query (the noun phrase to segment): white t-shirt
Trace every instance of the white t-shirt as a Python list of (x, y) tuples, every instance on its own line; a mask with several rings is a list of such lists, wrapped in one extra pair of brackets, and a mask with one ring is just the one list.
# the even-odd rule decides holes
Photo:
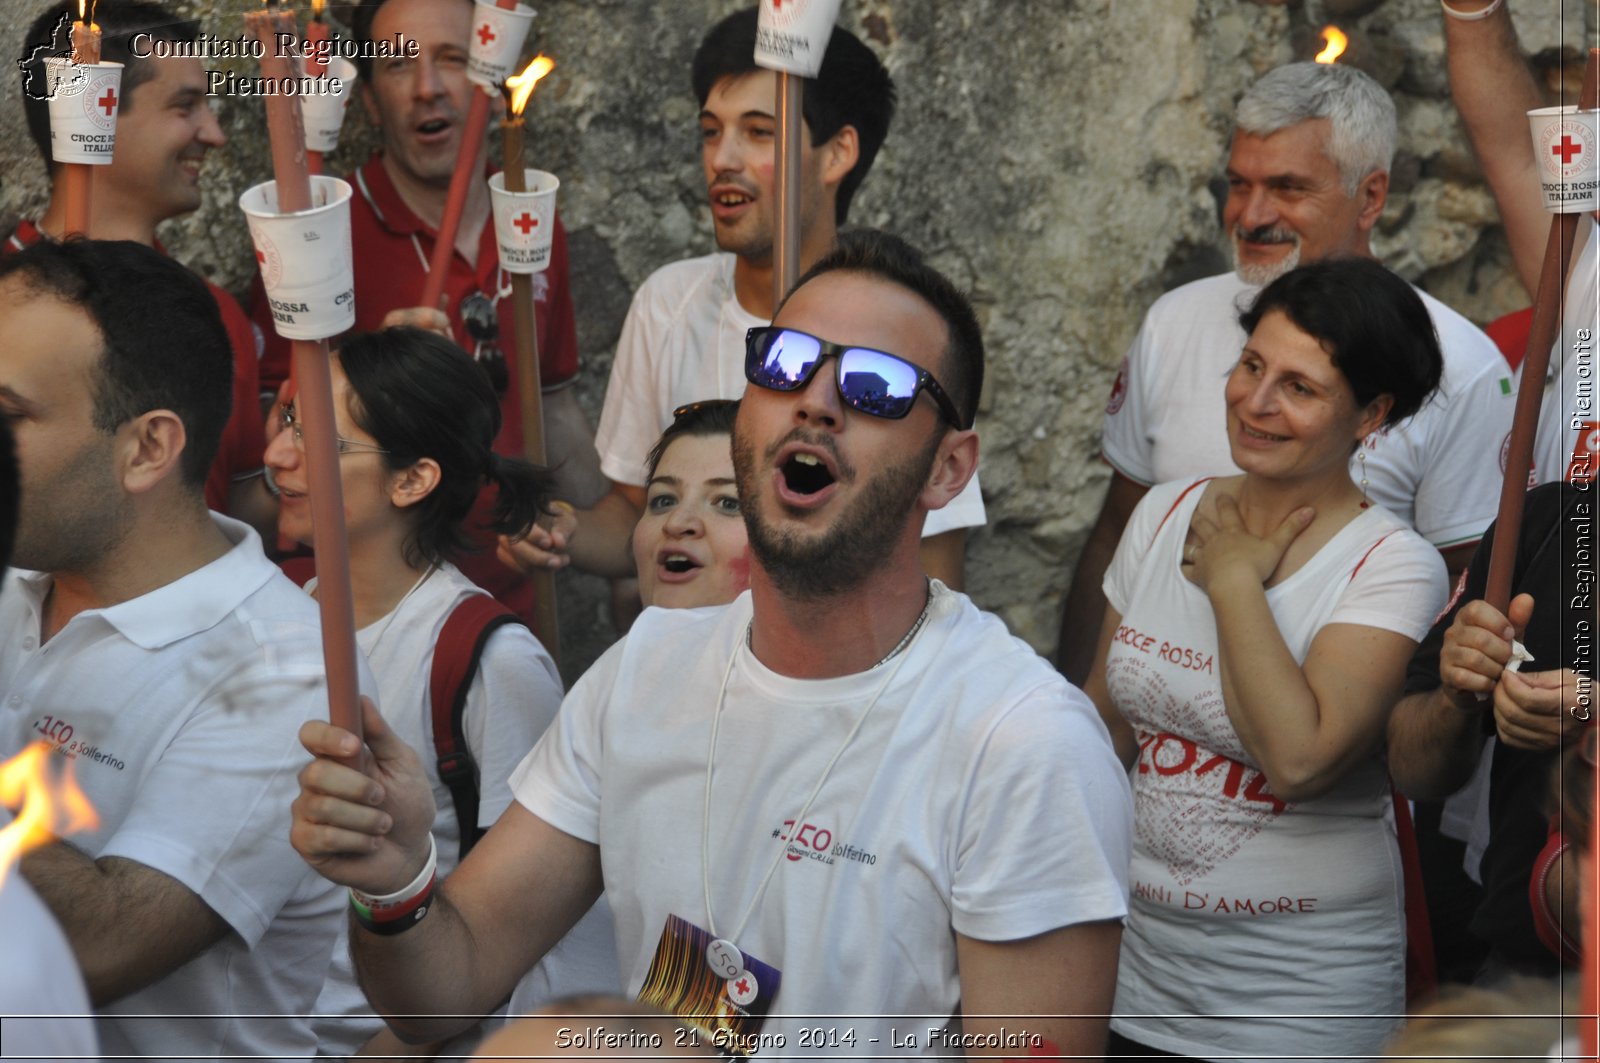
[[(1102, 455), (1120, 473), (1144, 486), (1197, 476), (1236, 474), (1226, 433), (1225, 384), (1246, 339), (1236, 316), (1260, 290), (1229, 273), (1186, 284), (1162, 296), (1151, 308), (1122, 365), (1107, 406), (1102, 439)], [(1371, 499), (1397, 515), (1439, 549), (1476, 541), (1498, 511), (1501, 450), (1514, 411), (1506, 362), (1487, 335), (1448, 307), (1419, 289), (1438, 333), (1444, 364), (1440, 387), (1410, 419), (1373, 435), (1367, 442), (1364, 471)], [(1351, 477), (1360, 483), (1364, 468), (1353, 456)]]
[[(484, 593), (454, 566), (445, 562), (420, 582), (391, 613), (357, 632), (358, 643), (378, 682), (382, 712), (396, 734), (417, 752), (434, 793), (436, 816), (433, 827), (441, 879), (457, 867), (461, 832), (450, 790), (438, 776), (433, 737), (430, 685), (435, 647), (444, 624), (455, 607), (470, 596)], [(563, 692), (554, 661), (526, 627), (507, 623), (489, 636), (467, 695), (462, 726), (479, 775), (478, 827), (489, 828), (512, 801), (508, 777), (556, 716)], [(553, 994), (531, 1004), (534, 1008), (558, 995), (617, 991), (619, 984), (609, 917), (602, 900), (539, 965), (537, 976)], [(356, 983), (348, 946), (348, 921), (341, 921), (327, 980), (316, 1003), (319, 1055), (349, 1056), (383, 1027)], [(439, 1054), (463, 1055), (503, 1017), (498, 1015), (453, 1039)]]
[[(1104, 581), (1107, 599), (1123, 617), (1107, 662), (1107, 685), (1114, 702), (1136, 731), (1140, 751), (1134, 777), (1136, 823), (1130, 914), (1124, 934), (1113, 1028), (1136, 1041), (1166, 1051), (1216, 1059), (1375, 1055), (1404, 1012), (1403, 884), (1386, 769), (1374, 754), (1322, 797), (1286, 805), (1274, 795), (1232, 728), (1222, 697), (1215, 618), (1206, 595), (1179, 571), (1185, 536), (1206, 481), (1180, 481), (1154, 487), (1137, 506)], [(1371, 507), (1343, 528), (1300, 570), (1267, 591), (1267, 600), (1294, 660), (1303, 662), (1319, 629), (1335, 622), (1381, 628), (1421, 640), (1446, 598), (1445, 568), (1437, 551), (1382, 508)]]
[(234, 931), (161, 980), (99, 1009), (98, 1034), (107, 1055), (304, 1058), (314, 1051), (309, 1015), (325, 974), (344, 905), (343, 894), (306, 864), (289, 845), (289, 808), (299, 791), (297, 774), (308, 758), (297, 737), (301, 724), (328, 714), (317, 606), (263, 556), (258, 536), (243, 523), (211, 515), (233, 545), (224, 557), (131, 601), (78, 614), (41, 646), (41, 606), (52, 582), (45, 573), (12, 572), (0, 597), (0, 757), (12, 756), (30, 741), (43, 738), (74, 763), (78, 782), (101, 819), (99, 828), (73, 835), (69, 843), (93, 858), (123, 857), (164, 873), (196, 893)]
[(1534, 456), (1533, 477), (1540, 483), (1569, 479), (1593, 478), (1600, 470), (1600, 409), (1596, 403), (1596, 344), (1600, 330), (1600, 263), (1597, 258), (1596, 224), (1586, 215), (1579, 224), (1578, 239), (1584, 241), (1570, 272), (1559, 341), (1551, 354), (1542, 403)]
[[(745, 335), (749, 328), (770, 324), (742, 309), (734, 291), (733, 273), (736, 255), (717, 251), (707, 256), (671, 263), (655, 271), (635, 293), (619, 339), (596, 437), (602, 470), (613, 482), (641, 486), (647, 481), (647, 455), (672, 420), (673, 409), (699, 400), (740, 398), (745, 390)], [(923, 533), (925, 537), (956, 529), (982, 526), (987, 519), (976, 472), (966, 488), (944, 508), (929, 512)]]
[(779, 840), (886, 675), (878, 669), (835, 679), (802, 681), (773, 674), (746, 647), (752, 600), (747, 592), (726, 608), (644, 611), (625, 640), (613, 648), (574, 686), (556, 723), (512, 780), (517, 801), (560, 830), (598, 844), (628, 993), (639, 993), (669, 914), (710, 930), (701, 870), (709, 737), (723, 677), (728, 676), (710, 789), (710, 890), (717, 933), (781, 972), (781, 984), (762, 1035), (784, 1034), (787, 1045), (771, 1054), (803, 1053), (797, 1031), (806, 1016), (848, 1015), (858, 1040), (851, 1053), (887, 1052), (895, 1015), (917, 1015), (918, 1032), (952, 1014), (960, 998), (954, 934), (1000, 942), (1124, 915), (1130, 812), (1127, 780), (1092, 705), (994, 618), (934, 581), (929, 618), (897, 674), (836, 763), (741, 933), (735, 927), (773, 861)]
[[(14, 867), (8, 872), (0, 868), (0, 1017), (0, 1052), (7, 1061), (99, 1059), (99, 1054), (89, 1002), (77, 961), (55, 917)], [(0, 827), (12, 822), (11, 812), (0, 806)]]

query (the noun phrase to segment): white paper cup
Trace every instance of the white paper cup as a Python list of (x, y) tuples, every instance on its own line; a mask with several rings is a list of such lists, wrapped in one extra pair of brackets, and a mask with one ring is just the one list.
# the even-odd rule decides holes
[(120, 109), (122, 64), (113, 62), (81, 65), (64, 58), (45, 59), (47, 84), (53, 91), (48, 103), (52, 158), (59, 163), (108, 165), (113, 161), (117, 113)]
[(476, 0), (472, 33), (469, 43), (468, 80), (497, 93), (506, 79), (517, 72), (520, 55), (536, 13), (533, 8), (519, 3), (515, 9), (502, 9), (490, 0)]
[(754, 62), (761, 67), (813, 78), (819, 73), (840, 5), (840, 0), (781, 0), (781, 5), (770, 0), (760, 0)]
[[(306, 137), (306, 146), (309, 151), (328, 153), (337, 149), (343, 121), (357, 71), (353, 63), (341, 57), (332, 57), (329, 62), (328, 76), (319, 80), (325, 82), (336, 78), (340, 83), (339, 93), (306, 93), (301, 96), (301, 105)], [(328, 89), (330, 85), (324, 84), (318, 88)]]
[(511, 273), (530, 274), (544, 271), (549, 263), (555, 219), (555, 203), (559, 182), (555, 175), (535, 169), (525, 169), (526, 193), (506, 192), (503, 173), (495, 173), (489, 180), (501, 268)]
[(1600, 209), (1600, 111), (1579, 111), (1575, 106), (1539, 108), (1528, 112), (1533, 143), (1546, 209), (1553, 213), (1579, 213)]
[(276, 182), (267, 182), (248, 189), (238, 201), (245, 214), (277, 333), (288, 339), (322, 340), (339, 334), (354, 327), (353, 266), (350, 213), (351, 185), (339, 179), (320, 175), (312, 177), (312, 209), (287, 215), (278, 213)]

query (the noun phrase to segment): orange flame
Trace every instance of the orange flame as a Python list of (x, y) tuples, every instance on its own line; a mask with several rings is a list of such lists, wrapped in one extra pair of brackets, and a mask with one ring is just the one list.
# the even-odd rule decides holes
[(555, 62), (551, 59), (541, 54), (534, 58), (520, 74), (507, 79), (506, 84), (512, 93), (510, 105), (513, 115), (521, 115), (538, 82), (554, 68)]
[(53, 838), (97, 827), (99, 820), (91, 804), (72, 778), (71, 761), (52, 771), (49, 743), (40, 741), (31, 744), (16, 756), (0, 764), (0, 805), (17, 810), (16, 818), (0, 830), (0, 877), (28, 850), (49, 843)]
[(1345, 51), (1348, 45), (1348, 36), (1335, 26), (1329, 25), (1322, 30), (1321, 36), (1325, 43), (1325, 47), (1315, 57), (1315, 62), (1322, 64), (1333, 64)]
[(312, 0), (313, 17), (320, 22), (323, 19), (326, 0)]

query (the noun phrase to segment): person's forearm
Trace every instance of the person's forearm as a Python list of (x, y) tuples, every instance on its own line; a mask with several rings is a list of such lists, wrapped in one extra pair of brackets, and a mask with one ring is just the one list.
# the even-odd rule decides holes
[(1219, 647), (1217, 663), (1226, 712), (1244, 748), (1265, 773), (1273, 792), (1285, 800), (1294, 800), (1303, 787), (1314, 782), (1326, 766), (1316, 752), (1321, 709), (1301, 667), (1290, 652), (1268, 604), (1264, 588), (1251, 571), (1242, 569), (1214, 577), (1207, 591), (1216, 620)]
[(62, 841), (29, 852), (20, 862), (23, 875), (60, 922), (79, 962), (92, 1003), (103, 1005), (157, 981), (221, 938), (230, 928), (201, 899), (171, 877), (130, 860), (111, 858), (98, 862)]
[(358, 981), (373, 1009), (383, 1016), (395, 1034), (411, 1044), (445, 1039), (465, 1029), (499, 1005), (494, 993), (483, 990), (477, 983), (473, 936), (441, 886), (426, 917), (403, 933), (384, 936), (366, 931), (351, 917), (348, 935)]
[(609, 482), (600, 470), (592, 428), (577, 401), (577, 389), (572, 385), (544, 393), (542, 400), (547, 464), (555, 477), (557, 496), (579, 508), (587, 508), (595, 504), (608, 490)]
[(611, 578), (621, 578), (636, 575), (632, 552), (632, 536), (640, 514), (619, 492), (613, 491), (604, 496), (590, 509), (577, 511), (577, 527), (569, 538), (568, 553), (575, 567), (590, 574)]
[(1058, 641), (1057, 668), (1070, 682), (1082, 687), (1095, 664), (1094, 655), (1099, 632), (1098, 625), (1105, 612), (1106, 600), (1102, 586), (1105, 574), (1114, 556), (1119, 536), (1115, 531), (1105, 532), (1098, 523), (1088, 539), (1079, 558), (1063, 602), (1061, 625)]
[(1398, 702), (1388, 723), (1388, 766), (1396, 788), (1413, 800), (1440, 800), (1452, 794), (1469, 780), (1477, 766), (1483, 742), (1482, 719), (1488, 703), (1473, 711), (1456, 705), (1442, 689), (1408, 695)]
[[(1452, 97), (1485, 176), (1495, 196), (1507, 234), (1519, 278), (1530, 295), (1536, 290), (1550, 218), (1544, 210), (1525, 112), (1545, 102), (1521, 51), (1508, 6), (1504, 5), (1484, 20), (1465, 20), (1441, 14), (1447, 48), (1447, 63)], [(1452, 6), (1465, 13), (1489, 6), (1484, 0), (1452, 0)]]

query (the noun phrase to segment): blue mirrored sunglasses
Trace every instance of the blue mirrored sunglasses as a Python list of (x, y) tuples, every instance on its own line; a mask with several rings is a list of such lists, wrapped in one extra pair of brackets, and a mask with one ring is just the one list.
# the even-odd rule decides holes
[(908, 416), (920, 391), (926, 389), (947, 421), (958, 429), (967, 427), (945, 391), (928, 371), (896, 355), (870, 348), (840, 345), (797, 330), (769, 326), (753, 328), (747, 331), (745, 373), (749, 382), (765, 389), (783, 392), (797, 391), (807, 385), (824, 359), (836, 357), (836, 383), (843, 402), (851, 408), (879, 418), (898, 419)]

